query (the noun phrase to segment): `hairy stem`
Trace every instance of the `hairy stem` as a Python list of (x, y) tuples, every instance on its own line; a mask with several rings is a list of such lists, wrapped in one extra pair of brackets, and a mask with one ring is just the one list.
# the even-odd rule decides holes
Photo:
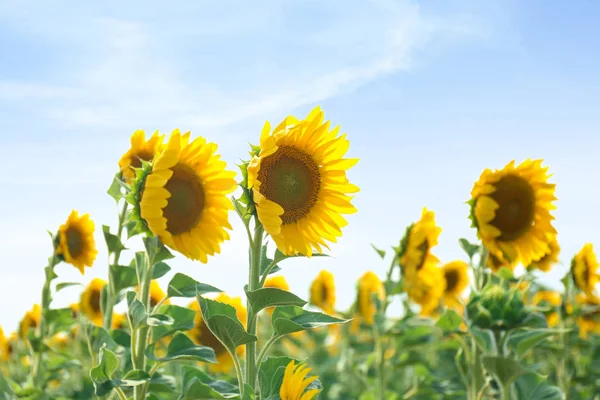
[[(260, 288), (260, 260), (264, 230), (262, 225), (256, 218), (256, 223), (254, 237), (251, 244), (248, 288), (249, 292)], [(254, 387), (254, 383), (256, 379), (256, 360), (257, 342), (251, 342), (246, 345), (246, 383)], [(256, 334), (257, 313), (252, 308), (250, 301), (248, 299), (247, 306), (248, 311), (247, 324), (247, 331), (252, 335)]]

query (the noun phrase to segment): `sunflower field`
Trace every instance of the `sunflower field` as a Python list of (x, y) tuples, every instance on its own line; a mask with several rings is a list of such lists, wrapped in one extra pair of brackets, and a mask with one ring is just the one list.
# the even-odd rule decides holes
[[(389, 244), (371, 246), (388, 268), (384, 277), (366, 269), (354, 287), (336, 287), (334, 274), (323, 269), (306, 289), (309, 299), (292, 293), (286, 279), (286, 260), (297, 257), (306, 263), (335, 253), (335, 243), (344, 240), (345, 215), (358, 212), (352, 202), (359, 189), (350, 178), (357, 158), (345, 158), (351, 141), (316, 108), (301, 120), (290, 115), (274, 127), (267, 121), (238, 170), (222, 160), (216, 144), (176, 129), (169, 134), (133, 132), (130, 148), (124, 151), (108, 193), (116, 203), (116, 227), (102, 226), (105, 243), (95, 243), (96, 226), (90, 215), (73, 210), (62, 225), (48, 232), (48, 263), (39, 297), (15, 327), (0, 327), (0, 399), (95, 399), (172, 400), (215, 399), (268, 400), (391, 400), (482, 399), (600, 400), (600, 298), (595, 290), (600, 275), (593, 245), (583, 243), (578, 254), (562, 256), (570, 265), (559, 292), (548, 289), (533, 274), (534, 270), (549, 271), (558, 263), (560, 250), (554, 225), (555, 185), (543, 160), (512, 161), (483, 171), (468, 195), (469, 220), (479, 239), (475, 244), (461, 238), (455, 243), (465, 251), (462, 259), (450, 261), (435, 257), (441, 228), (436, 222), (434, 211), (424, 208)], [(248, 276), (244, 297), (233, 297), (211, 285), (209, 272), (200, 279), (171, 269), (169, 260), (178, 257), (205, 264), (218, 256), (232, 229), (230, 218), (242, 220), (247, 236), (248, 265), (239, 272)], [(64, 262), (84, 273), (93, 266), (99, 251), (108, 253), (107, 279), (94, 278), (69, 308), (54, 307), (53, 295), (75, 284), (61, 280), (54, 268)], [(336, 303), (336, 291), (355, 291), (355, 303), (343, 310)], [(125, 252), (135, 240), (143, 244), (143, 251)], [(391, 301), (401, 304), (401, 314), (389, 312)], [(165, 288), (157, 282), (169, 272), (172, 277)]]

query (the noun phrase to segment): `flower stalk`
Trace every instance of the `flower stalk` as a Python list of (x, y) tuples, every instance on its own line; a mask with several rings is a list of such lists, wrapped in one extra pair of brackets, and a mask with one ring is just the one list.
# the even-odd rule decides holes
[[(262, 225), (256, 217), (255, 224), (255, 229), (254, 236), (250, 245), (250, 260), (249, 273), (248, 290), (253, 291), (260, 288), (260, 270), (261, 254), (264, 230)], [(257, 373), (256, 357), (257, 351), (257, 345), (254, 341), (246, 344), (246, 370), (245, 383), (249, 384), (254, 387), (254, 382), (256, 381)], [(249, 334), (256, 335), (257, 314), (253, 308), (249, 299), (247, 305), (248, 314), (247, 319), (247, 330)]]

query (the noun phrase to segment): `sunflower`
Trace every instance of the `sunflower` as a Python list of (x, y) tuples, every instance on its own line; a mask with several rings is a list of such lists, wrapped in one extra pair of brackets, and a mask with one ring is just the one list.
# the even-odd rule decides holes
[(271, 235), (279, 250), (286, 255), (300, 254), (311, 256), (313, 251), (322, 252), (322, 247), (329, 248), (326, 241), (335, 242), (342, 234), (341, 229), (348, 224), (341, 214), (351, 214), (357, 211), (351, 203), (352, 197), (347, 194), (359, 192), (358, 187), (348, 182), (345, 172), (359, 160), (342, 158), (350, 146), (345, 134), (338, 136), (339, 126), (330, 131), (330, 121), (324, 121), (324, 114), (318, 106), (311, 111), (305, 120), (298, 121), (295, 117), (287, 117), (270, 134), (271, 128), (267, 121), (262, 131), (260, 142), (260, 151), (248, 164), (248, 189), (252, 189), (259, 219), (267, 233)]
[(462, 294), (469, 284), (468, 268), (469, 268), (468, 264), (462, 261), (453, 261), (443, 266), (442, 271), (444, 276), (445, 286), (443, 297), (445, 305), (456, 310), (457, 309), (462, 309), (461, 298)]
[(531, 303), (535, 305), (550, 307), (552, 310), (545, 313), (547, 322), (549, 327), (553, 327), (557, 325), (559, 321), (559, 315), (556, 311), (556, 308), (560, 306), (562, 302), (562, 297), (560, 293), (553, 291), (541, 290), (536, 293), (533, 297)]
[(549, 248), (548, 252), (543, 256), (537, 260), (534, 260), (532, 264), (527, 268), (530, 270), (536, 268), (544, 272), (549, 272), (555, 264), (559, 262), (560, 247), (557, 240), (554, 235), (551, 240), (548, 242)]
[[(197, 312), (194, 321), (194, 328), (187, 333), (195, 344), (211, 347), (215, 352), (218, 364), (212, 364), (208, 367), (214, 372), (221, 372), (225, 373), (230, 371), (233, 366), (233, 361), (227, 350), (209, 329), (203, 319), (198, 302), (194, 301), (187, 307)], [(231, 297), (223, 293), (215, 298), (216, 301), (233, 306), (236, 310), (237, 319), (246, 327), (247, 311), (240, 297)], [(239, 356), (244, 355), (244, 346), (240, 346), (237, 350)]]
[(83, 292), (80, 301), (80, 307), (81, 311), (91, 322), (97, 326), (102, 326), (103, 320), (102, 322), (103, 316), (101, 308), (101, 297), (102, 291), (107, 282), (99, 278), (94, 278)]
[(227, 195), (236, 189), (235, 172), (225, 170), (226, 164), (215, 152), (218, 146), (200, 137), (190, 142), (190, 132), (183, 135), (175, 129), (164, 149), (156, 156), (150, 170), (145, 171), (134, 184), (133, 200), (136, 211), (143, 220), (143, 224), (166, 245), (182, 253), (188, 258), (206, 263), (209, 256), (220, 252), (220, 244), (230, 237), (225, 229), (232, 229), (228, 221), (228, 214), (233, 206)]
[(445, 291), (446, 283), (444, 276), (444, 271), (432, 263), (427, 263), (410, 279), (405, 280), (405, 286), (407, 294), (412, 301), (421, 306), (420, 314), (424, 316), (431, 316), (435, 315)]
[(501, 170), (485, 169), (471, 191), (472, 219), (484, 244), (491, 254), (501, 260), (505, 259), (512, 268), (519, 262), (526, 266), (548, 253), (549, 249), (548, 238), (556, 234), (552, 221), (551, 210), (555, 209), (555, 185), (548, 182), (549, 177), (548, 168), (541, 166), (543, 160), (532, 160), (528, 159), (516, 167), (513, 160)]
[[(159, 284), (157, 280), (152, 280), (150, 286), (150, 307), (154, 307), (159, 303), (165, 299), (167, 295), (166, 294), (162, 289)], [(166, 300), (162, 303), (167, 305), (170, 301)]]
[(73, 303), (69, 305), (69, 306), (71, 313), (71, 315), (73, 319), (77, 319), (79, 318), (80, 310), (80, 304), (78, 303)]
[(128, 329), (129, 325), (128, 319), (126, 314), (122, 313), (123, 314), (116, 313), (114, 315), (113, 313), (112, 324), (112, 329), (117, 329), (124, 330)]
[(591, 307), (595, 307), (594, 311), (583, 314), (578, 317), (576, 322), (579, 328), (579, 336), (583, 339), (587, 339), (589, 334), (592, 333), (596, 335), (600, 335), (600, 299), (583, 294), (579, 294), (576, 300), (579, 305)]
[(436, 225), (434, 212), (429, 211), (425, 207), (422, 211), (422, 215), (420, 220), (409, 227), (405, 236), (402, 240), (400, 258), (400, 265), (402, 266), (404, 274), (408, 277), (418, 272), (425, 264), (439, 261), (431, 252), (431, 248), (437, 245), (439, 236), (441, 232), (441, 228)]
[(321, 270), (311, 285), (310, 290), (310, 303), (320, 308), (328, 314), (333, 314), (335, 309), (336, 296), (334, 276), (332, 273), (326, 270)]
[[(265, 282), (264, 287), (267, 287), (280, 289), (285, 291), (289, 291), (290, 289), (288, 284), (286, 280), (283, 276), (272, 276), (268, 278), (267, 278)], [(274, 307), (269, 307), (265, 309), (270, 315), (274, 311)]]
[(26, 338), (28, 333), (30, 329), (35, 329), (39, 324), (41, 317), (41, 308), (38, 304), (34, 304), (31, 310), (27, 311), (23, 318), (20, 322), (19, 329), (19, 333), (21, 338)]
[(156, 154), (162, 149), (164, 139), (164, 135), (160, 135), (157, 130), (146, 142), (144, 130), (136, 130), (132, 135), (130, 140), (131, 144), (131, 148), (123, 155), (119, 161), (119, 165), (124, 181), (130, 183), (135, 177), (134, 168), (138, 168), (142, 167), (142, 161), (151, 162)]
[(493, 271), (496, 272), (502, 268), (505, 267), (511, 269), (513, 268), (509, 262), (501, 255), (496, 255), (489, 253), (488, 254), (487, 263), (486, 263), (489, 268)]
[(317, 396), (320, 390), (318, 389), (307, 389), (311, 383), (312, 383), (319, 378), (316, 376), (306, 377), (311, 370), (308, 366), (300, 364), (296, 365), (293, 359), (287, 366), (285, 370), (282, 384), (280, 390), (280, 394), (281, 400), (312, 400)]
[(71, 339), (67, 333), (63, 332), (59, 332), (55, 334), (49, 339), (48, 344), (51, 348), (55, 350), (62, 351), (67, 349)]
[(84, 271), (84, 267), (91, 267), (95, 260), (98, 252), (96, 248), (94, 237), (94, 222), (90, 219), (88, 213), (80, 216), (77, 210), (73, 210), (64, 224), (60, 226), (58, 236), (58, 245), (55, 252), (68, 263), (76, 267), (83, 275)]
[(384, 285), (376, 274), (372, 271), (368, 271), (359, 279), (358, 286), (358, 311), (363, 320), (370, 325), (373, 323), (376, 310), (376, 306), (373, 300), (373, 296), (377, 297), (382, 301), (384, 300), (386, 295)]
[(1, 325), (0, 326), (0, 361), (7, 361), (9, 357), (8, 346), (9, 343), (7, 338)]
[(590, 297), (595, 297), (594, 293), (595, 287), (599, 280), (598, 270), (599, 264), (592, 244), (588, 243), (576, 254), (571, 263), (571, 271), (576, 286)]

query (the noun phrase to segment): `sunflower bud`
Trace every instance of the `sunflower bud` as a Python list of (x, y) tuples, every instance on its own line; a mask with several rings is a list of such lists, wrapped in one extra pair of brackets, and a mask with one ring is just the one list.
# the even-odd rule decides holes
[(521, 296), (517, 289), (506, 289), (501, 286), (491, 286), (486, 289), (480, 294), (474, 295), (467, 306), (467, 316), (473, 326), (484, 329), (492, 329), (509, 330), (519, 326), (526, 319), (527, 313)]

